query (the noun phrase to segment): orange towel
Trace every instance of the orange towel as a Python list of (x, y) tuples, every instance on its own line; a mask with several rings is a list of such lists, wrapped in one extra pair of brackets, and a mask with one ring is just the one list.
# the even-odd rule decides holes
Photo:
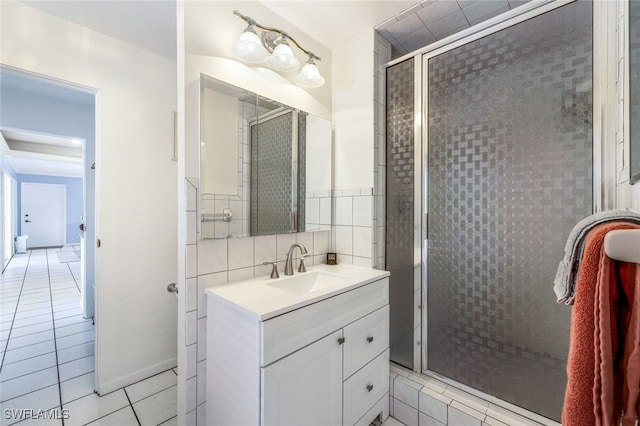
[[(576, 297), (572, 312), (569, 353), (567, 367), (568, 378), (561, 423), (566, 426), (613, 425), (619, 419), (623, 400), (629, 403), (634, 399), (634, 408), (638, 399), (628, 398), (633, 392), (623, 393), (623, 383), (629, 376), (629, 371), (624, 371), (623, 366), (632, 366), (631, 370), (640, 370), (640, 366), (634, 367), (626, 361), (634, 360), (639, 354), (633, 354), (632, 343), (627, 349), (624, 345), (629, 342), (625, 334), (633, 328), (629, 309), (624, 307), (623, 301), (627, 299), (632, 303), (634, 296), (633, 291), (635, 282), (629, 280), (635, 275), (626, 273), (629, 267), (620, 262), (613, 262), (604, 253), (603, 244), (606, 233), (615, 229), (639, 229), (637, 225), (617, 222), (599, 225), (589, 232), (587, 238), (578, 276)], [(637, 326), (640, 333), (640, 311)], [(633, 307), (640, 309), (640, 303), (635, 303)]]
[[(623, 407), (622, 426), (634, 426), (637, 420), (640, 416), (640, 305), (640, 265), (623, 264), (627, 267), (621, 274), (623, 281), (634, 283), (634, 290), (631, 297), (632, 303), (631, 311), (626, 332), (626, 341), (624, 347), (623, 361), (621, 366), (621, 370), (624, 375), (621, 379), (622, 385), (622, 401)], [(635, 280), (632, 281), (632, 276), (635, 272)]]

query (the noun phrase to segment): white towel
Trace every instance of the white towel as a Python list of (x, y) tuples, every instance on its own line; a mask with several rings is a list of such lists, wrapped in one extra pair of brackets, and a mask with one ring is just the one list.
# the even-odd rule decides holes
[(557, 298), (557, 303), (564, 303), (568, 305), (572, 305), (575, 297), (575, 287), (586, 236), (590, 230), (601, 223), (617, 221), (627, 221), (633, 223), (640, 224), (640, 212), (632, 210), (613, 210), (597, 213), (589, 216), (583, 219), (576, 224), (569, 235), (564, 251), (564, 257), (559, 264), (554, 282), (553, 288)]

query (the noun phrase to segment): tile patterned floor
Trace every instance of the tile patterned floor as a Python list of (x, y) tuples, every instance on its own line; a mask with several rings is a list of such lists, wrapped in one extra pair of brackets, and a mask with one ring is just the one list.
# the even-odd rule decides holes
[(56, 255), (58, 251), (77, 251), (79, 246), (66, 246), (61, 249), (43, 249), (15, 255), (0, 279), (0, 425), (101, 425), (136, 426), (177, 424), (176, 409), (177, 376), (175, 370), (169, 370), (101, 397), (94, 393), (94, 328), (91, 319), (83, 318), (79, 303), (80, 261), (59, 262), (73, 257)]

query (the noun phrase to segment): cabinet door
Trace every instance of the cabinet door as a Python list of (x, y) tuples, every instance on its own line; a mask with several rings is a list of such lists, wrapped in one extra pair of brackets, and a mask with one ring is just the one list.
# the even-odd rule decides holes
[(342, 424), (342, 347), (339, 341), (342, 337), (342, 331), (340, 330), (262, 369), (262, 426), (304, 426), (308, 425), (329, 426)]

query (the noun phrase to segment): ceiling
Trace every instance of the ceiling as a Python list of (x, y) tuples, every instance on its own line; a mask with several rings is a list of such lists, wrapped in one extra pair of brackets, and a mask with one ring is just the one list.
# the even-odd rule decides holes
[[(44, 134), (21, 129), (7, 127), (0, 113), (0, 151), (18, 174), (32, 174), (52, 176), (83, 177), (83, 165), (82, 161), (83, 149), (82, 140), (66, 136)], [(28, 93), (54, 99), (61, 104), (76, 104), (93, 107), (94, 101), (94, 94), (72, 89), (36, 76), (28, 75), (0, 66), (0, 94), (12, 91), (22, 96)], [(11, 103), (3, 105), (5, 109), (11, 108)]]
[(53, 176), (59, 176), (83, 178), (83, 151), (82, 141), (72, 138), (43, 134), (14, 129), (5, 129), (0, 129), (0, 151), (18, 174), (29, 174)]
[[(376, 28), (393, 45), (395, 57), (408, 53), (525, 3), (530, 0), (299, 0), (257, 0), (262, 4), (306, 32), (311, 37), (328, 47), (333, 48), (370, 28)], [(175, 61), (176, 57), (176, 0), (18, 0), (23, 3)], [(238, 7), (242, 7), (243, 1), (238, 1)]]
[[(176, 61), (176, 3), (172, 0), (44, 0), (18, 0), (23, 3), (77, 24)], [(302, 29), (310, 36), (326, 46), (332, 48), (361, 33), (380, 24), (419, 2), (415, 0), (259, 0), (263, 5), (293, 24)], [(238, 1), (238, 8), (242, 7), (243, 1)]]
[(429, 0), (418, 3), (385, 21), (376, 28), (382, 36), (392, 44), (392, 59), (416, 50), (501, 14), (528, 2), (528, 0)]
[(258, 0), (263, 4), (287, 20), (296, 25), (312, 37), (328, 47), (333, 48), (371, 28), (373, 28), (412, 6), (421, 3), (415, 0), (376, 0), (370, 1), (348, 0)]
[(177, 49), (176, 36), (176, 0), (90, 0), (17, 0), (23, 3), (82, 26), (133, 45), (175, 61)]

